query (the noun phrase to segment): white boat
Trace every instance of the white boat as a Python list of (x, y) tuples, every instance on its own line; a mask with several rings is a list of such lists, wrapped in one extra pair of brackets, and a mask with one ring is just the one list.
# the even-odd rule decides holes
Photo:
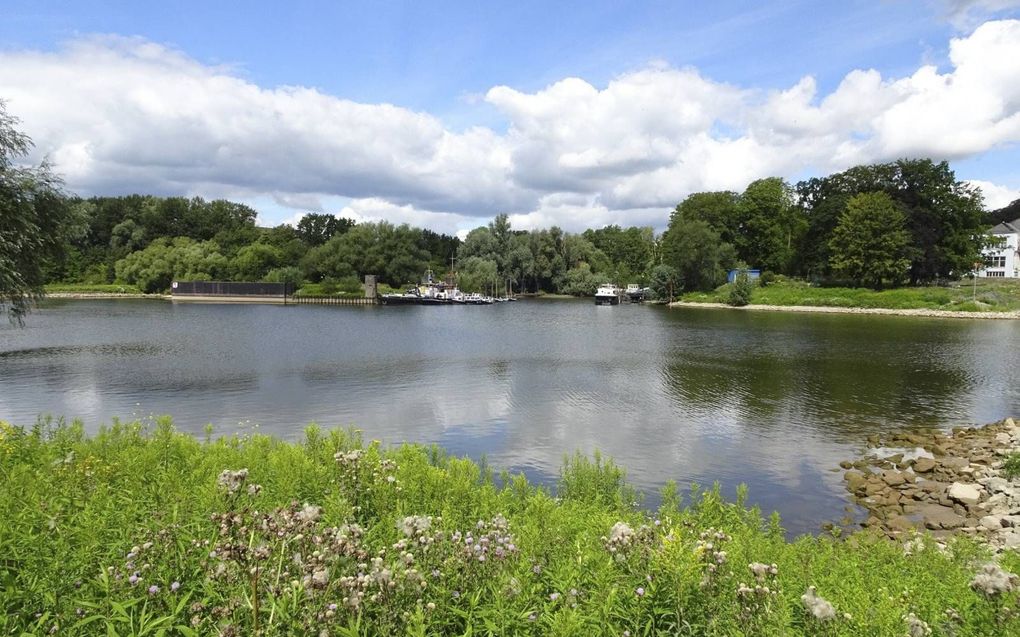
[(595, 301), (596, 305), (618, 305), (620, 302), (621, 290), (616, 285), (609, 283), (605, 283), (598, 287), (595, 296)]

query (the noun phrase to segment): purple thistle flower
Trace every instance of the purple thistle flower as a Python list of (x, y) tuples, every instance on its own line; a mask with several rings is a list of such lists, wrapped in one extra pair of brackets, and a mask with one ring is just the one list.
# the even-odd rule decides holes
[(158, 586), (154, 584), (155, 585), (151, 585), (148, 589), (148, 593), (149, 595), (153, 595), (157, 594), (160, 590)]
[(180, 587), (181, 586), (179, 582), (177, 581), (173, 581), (170, 587), (170, 591), (172, 592), (176, 592)]
[(646, 590), (642, 587), (638, 587), (635, 592), (636, 592), (636, 595), (640, 597), (644, 595)]
[(141, 578), (139, 577), (137, 573), (133, 573), (130, 577), (129, 575), (128, 582), (132, 585), (136, 585)]

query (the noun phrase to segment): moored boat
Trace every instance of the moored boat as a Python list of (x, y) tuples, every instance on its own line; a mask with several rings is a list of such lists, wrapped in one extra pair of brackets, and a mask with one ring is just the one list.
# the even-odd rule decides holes
[(596, 305), (618, 305), (620, 301), (621, 290), (615, 285), (610, 283), (605, 283), (598, 287), (595, 296), (595, 301)]

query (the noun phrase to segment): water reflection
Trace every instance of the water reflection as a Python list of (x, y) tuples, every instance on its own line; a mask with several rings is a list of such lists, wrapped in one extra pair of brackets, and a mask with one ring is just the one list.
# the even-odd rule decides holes
[(41, 412), (81, 418), (93, 429), (113, 419), (172, 413), (179, 428), (199, 434), (208, 422), (224, 433), (259, 424), (262, 430), (293, 439), (309, 424), (360, 427), (368, 438), (441, 444), (453, 453), (487, 458), (492, 468), (520, 470), (544, 482), (555, 478), (565, 454), (603, 450), (627, 468), (632, 482), (651, 493), (669, 479), (706, 485), (718, 480), (729, 495), (741, 481), (750, 485), (752, 502), (781, 511), (788, 529), (815, 530), (821, 521), (840, 517), (845, 503), (835, 466), (874, 432), (918, 424), (942, 426), (989, 421), (1020, 412), (1020, 390), (1012, 380), (1020, 331), (1014, 322), (922, 320), (892, 317), (769, 314), (631, 306), (597, 308), (586, 302), (533, 301), (478, 308), (370, 308), (174, 305), (149, 301), (83, 302), (55, 304), (32, 316), (27, 330), (0, 327), (0, 417), (28, 425)]

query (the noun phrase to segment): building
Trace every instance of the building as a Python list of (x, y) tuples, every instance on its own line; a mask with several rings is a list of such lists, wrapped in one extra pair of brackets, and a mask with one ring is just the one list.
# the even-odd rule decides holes
[(984, 251), (985, 267), (979, 271), (979, 277), (1004, 278), (1020, 278), (1020, 218), (1010, 222), (1003, 222), (993, 228), (989, 233), (1003, 241), (1002, 245), (997, 248), (989, 248)]

